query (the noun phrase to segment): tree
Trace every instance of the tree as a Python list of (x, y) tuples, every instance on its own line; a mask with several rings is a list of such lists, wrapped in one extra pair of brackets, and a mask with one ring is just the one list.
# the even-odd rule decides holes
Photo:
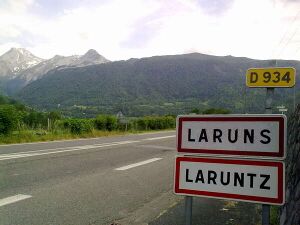
[(208, 109), (203, 111), (203, 114), (230, 114), (230, 110), (221, 108), (210, 108)]
[(200, 114), (200, 110), (197, 108), (193, 108), (191, 111), (191, 113), (198, 114)]
[(7, 98), (3, 97), (5, 96), (0, 95), (0, 105), (5, 104), (9, 103), (8, 102)]
[(11, 105), (1, 105), (0, 108), (0, 134), (2, 134), (6, 135), (11, 133), (16, 127), (19, 121), (19, 118), (18, 113), (15, 107)]

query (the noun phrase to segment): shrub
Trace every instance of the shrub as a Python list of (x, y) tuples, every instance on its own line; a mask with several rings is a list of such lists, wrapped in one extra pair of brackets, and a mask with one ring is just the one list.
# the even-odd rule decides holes
[(64, 128), (69, 129), (72, 134), (80, 134), (88, 132), (91, 132), (93, 128), (92, 124), (92, 120), (86, 119), (68, 119), (63, 122)]
[(136, 120), (135, 119), (136, 128), (139, 130), (148, 130), (148, 122), (145, 118), (141, 118)]
[(98, 115), (95, 120), (94, 122), (95, 126), (96, 129), (101, 130), (106, 130), (111, 131), (116, 129), (118, 125), (117, 118), (115, 116), (109, 115)]
[(136, 120), (135, 122), (139, 130), (155, 130), (164, 129), (175, 128), (176, 122), (175, 118), (171, 116), (146, 116), (148, 117), (141, 118)]
[(106, 116), (104, 115), (98, 115), (95, 120), (94, 122), (95, 126), (96, 129), (101, 130), (105, 130), (106, 128)]
[(56, 111), (52, 111), (48, 114), (48, 118), (54, 122), (54, 121), (62, 119), (60, 118), (62, 117), (60, 112)]
[(46, 114), (39, 112), (33, 111), (31, 111), (25, 114), (23, 118), (23, 122), (31, 128), (36, 128), (47, 127), (47, 118)]

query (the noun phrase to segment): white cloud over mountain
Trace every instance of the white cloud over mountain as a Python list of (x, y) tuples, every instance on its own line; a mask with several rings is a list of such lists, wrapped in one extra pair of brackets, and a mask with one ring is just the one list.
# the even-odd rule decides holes
[(244, 56), (261, 59), (275, 58), (296, 59), (300, 60), (300, 15), (299, 11), (300, 5), (297, 1), (261, 0), (216, 0), (212, 1), (194, 0), (132, 0), (128, 1), (120, 0), (101, 1), (91, 0), (64, 1), (14, 0), (5, 0), (0, 2), (0, 55), (12, 47), (23, 47), (28, 49), (36, 55), (43, 58), (49, 58), (56, 54), (67, 55), (83, 54), (87, 49), (93, 48), (108, 58), (113, 60), (155, 55), (176, 54), (195, 51), (217, 55), (227, 55)]

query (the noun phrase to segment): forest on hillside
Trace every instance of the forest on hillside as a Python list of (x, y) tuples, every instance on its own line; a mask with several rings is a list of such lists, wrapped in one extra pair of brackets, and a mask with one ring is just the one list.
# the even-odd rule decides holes
[[(170, 114), (175, 115), (187, 113), (196, 108), (203, 110), (210, 108), (225, 108), (230, 110), (234, 113), (262, 113), (264, 108), (265, 88), (247, 88), (245, 84), (245, 74), (247, 69), (251, 67), (268, 67), (271, 61), (257, 60), (227, 56), (223, 57), (212, 56), (195, 53), (185, 55), (150, 57), (151, 58), (134, 59), (78, 68), (68, 68), (51, 71), (42, 78), (30, 84), (20, 91), (16, 97), (29, 105), (41, 110), (59, 110), (70, 116), (83, 117), (94, 117), (98, 114), (115, 114), (120, 111), (127, 116), (160, 115)], [(299, 91), (294, 95), (294, 89), (275, 89), (274, 106), (283, 105), (292, 109), (294, 100), (299, 99)], [(292, 66), (300, 70), (300, 63), (296, 61), (278, 60), (278, 66)], [(299, 78), (297, 78), (297, 87), (299, 87)]]

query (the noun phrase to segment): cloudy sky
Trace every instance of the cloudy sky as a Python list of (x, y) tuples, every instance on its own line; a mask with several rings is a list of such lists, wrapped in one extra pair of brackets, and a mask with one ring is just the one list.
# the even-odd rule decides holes
[(64, 55), (84, 54), (88, 49), (95, 49), (102, 55), (111, 60), (129, 59), (133, 57), (137, 58), (156, 55), (177, 54), (197, 52), (215, 55), (223, 55), (244, 56), (259, 59), (266, 59), (275, 58), (300, 60), (300, 0), (0, 0), (0, 55), (14, 47), (22, 47), (43, 58), (50, 58), (57, 54)]

